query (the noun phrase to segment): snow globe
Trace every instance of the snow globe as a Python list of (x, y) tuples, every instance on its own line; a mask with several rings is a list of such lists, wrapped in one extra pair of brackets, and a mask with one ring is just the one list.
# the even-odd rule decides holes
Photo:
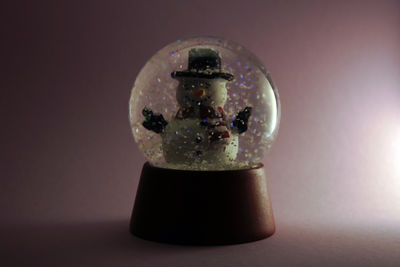
[(130, 230), (134, 235), (150, 240), (172, 243), (189, 244), (229, 244), (253, 241), (268, 237), (274, 233), (275, 227), (262, 159), (271, 146), (277, 135), (280, 117), (280, 104), (277, 90), (269, 74), (258, 58), (242, 46), (226, 39), (206, 36), (189, 38), (171, 43), (160, 50), (146, 63), (138, 75), (132, 90), (130, 102), (130, 121), (135, 140), (147, 160), (142, 171), (131, 219)]

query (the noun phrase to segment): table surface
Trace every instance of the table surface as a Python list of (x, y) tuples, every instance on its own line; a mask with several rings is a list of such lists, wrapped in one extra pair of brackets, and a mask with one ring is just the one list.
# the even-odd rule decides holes
[(2, 254), (1, 259), (3, 266), (173, 266), (328, 266), (375, 266), (396, 267), (400, 265), (400, 229), (391, 229), (387, 227), (378, 227), (363, 225), (343, 226), (319, 226), (288, 224), (278, 223), (277, 231), (272, 237), (259, 241), (236, 245), (222, 246), (184, 246), (165, 244), (143, 240), (131, 235), (128, 231), (128, 220), (105, 221), (80, 223), (28, 224), (2, 226), (3, 233), (1, 247)]

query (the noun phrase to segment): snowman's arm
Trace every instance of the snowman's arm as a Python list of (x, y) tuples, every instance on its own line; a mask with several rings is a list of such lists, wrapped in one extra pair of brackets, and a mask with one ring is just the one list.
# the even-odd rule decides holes
[(145, 118), (145, 119), (142, 124), (145, 128), (159, 134), (163, 132), (168, 123), (165, 119), (164, 119), (162, 114), (154, 114), (152, 110), (146, 107), (144, 107), (142, 111), (142, 113)]
[(242, 110), (243, 111), (238, 112), (237, 116), (236, 117), (233, 121), (233, 123), (232, 121), (233, 127), (237, 128), (238, 133), (240, 134), (246, 131), (248, 127), (247, 125), (248, 123), (249, 118), (251, 115), (252, 107), (247, 107)]

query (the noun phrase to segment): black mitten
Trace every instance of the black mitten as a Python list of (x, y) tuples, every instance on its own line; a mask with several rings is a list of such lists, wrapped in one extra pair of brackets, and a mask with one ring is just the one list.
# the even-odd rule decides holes
[(156, 133), (162, 133), (166, 126), (167, 126), (168, 122), (164, 119), (162, 114), (154, 114), (152, 110), (146, 107), (144, 107), (142, 111), (143, 116), (145, 117), (145, 121), (143, 121), (142, 125), (147, 129), (155, 132)]
[(237, 128), (238, 130), (239, 135), (247, 130), (247, 125), (250, 115), (251, 115), (252, 107), (246, 107), (244, 110), (240, 111), (233, 122), (233, 126)]

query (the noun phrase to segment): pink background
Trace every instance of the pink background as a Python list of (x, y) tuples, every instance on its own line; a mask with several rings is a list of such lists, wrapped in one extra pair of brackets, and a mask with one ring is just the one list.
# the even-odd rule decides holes
[[(0, 235), (0, 262), (8, 266), (34, 265), (45, 266), (223, 266), (400, 266), (400, 1), (93, 1), (29, 1), (5, 5), (1, 19), (1, 126)], [(157, 50), (176, 39), (194, 35), (217, 35), (236, 41), (255, 53), (268, 67), (280, 92), (282, 111), (281, 127), (277, 141), (265, 159), (277, 227), (276, 235), (266, 240), (242, 245), (217, 247), (184, 247), (153, 243), (129, 236), (127, 229), (139, 176), (144, 160), (133, 140), (128, 119), (128, 105), (130, 90), (140, 69)]]

